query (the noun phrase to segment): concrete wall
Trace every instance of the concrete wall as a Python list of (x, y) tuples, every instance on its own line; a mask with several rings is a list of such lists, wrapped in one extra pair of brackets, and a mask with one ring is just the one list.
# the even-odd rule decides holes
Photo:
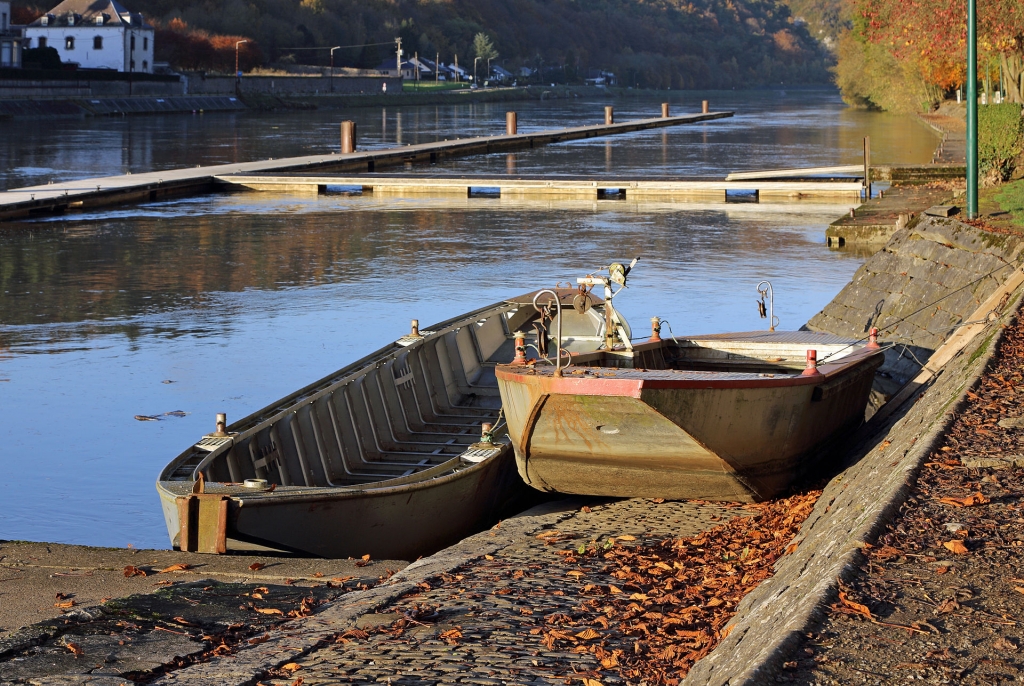
[(0, 80), (0, 99), (24, 98), (101, 97), (151, 96), (164, 97), (172, 97), (184, 94), (184, 82), (146, 81), (101, 81), (79, 80), (56, 81), (50, 80)]
[[(279, 94), (284, 95), (301, 94), (310, 95), (331, 93), (331, 78), (327, 76), (243, 76), (239, 82), (239, 89), (242, 94)], [(383, 85), (387, 84), (387, 93), (402, 93), (402, 80), (394, 77), (347, 77), (335, 76), (333, 80), (333, 92), (341, 94), (379, 94), (383, 92)], [(203, 95), (220, 95), (235, 94), (236, 82), (235, 78), (228, 76), (208, 76), (188, 75), (187, 80), (186, 92), (190, 94)]]

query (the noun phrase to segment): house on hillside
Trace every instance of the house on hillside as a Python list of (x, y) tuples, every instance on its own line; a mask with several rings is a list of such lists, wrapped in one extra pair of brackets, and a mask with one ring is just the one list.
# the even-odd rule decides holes
[(511, 82), (514, 78), (514, 74), (498, 65), (491, 65), (491, 78), (499, 82), (504, 83)]
[(76, 63), (81, 68), (110, 69), (123, 72), (153, 73), (154, 28), (146, 23), (141, 14), (129, 11), (115, 0), (65, 0), (24, 28), (25, 48), (51, 47), (56, 49), (63, 63)]
[(22, 37), (20, 27), (13, 27), (12, 22), (11, 2), (5, 0), (0, 0), (0, 67), (21, 67), (21, 53)]

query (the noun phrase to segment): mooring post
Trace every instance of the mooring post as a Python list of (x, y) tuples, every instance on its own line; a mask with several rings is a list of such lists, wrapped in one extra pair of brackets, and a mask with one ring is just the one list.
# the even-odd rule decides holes
[(866, 199), (870, 200), (872, 195), (871, 189), (870, 170), (870, 136), (865, 136), (863, 140), (863, 155), (864, 177), (864, 186), (866, 193)]
[(669, 103), (666, 102), (661, 104), (661, 114), (662, 118), (669, 118)]
[(351, 153), (356, 151), (356, 123), (353, 121), (343, 121), (341, 124), (341, 153)]
[(506, 135), (517, 135), (517, 114), (513, 111), (506, 112)]
[(605, 114), (605, 125), (610, 125), (614, 123), (614, 108), (611, 106), (605, 106), (604, 110)]
[(709, 113), (709, 103), (707, 100), (703, 100), (702, 103), (702, 113), (706, 114)]

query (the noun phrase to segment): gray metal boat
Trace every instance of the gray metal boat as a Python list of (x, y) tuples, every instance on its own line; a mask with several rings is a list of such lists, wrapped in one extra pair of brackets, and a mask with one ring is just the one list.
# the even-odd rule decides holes
[(555, 356), (596, 350), (604, 344), (607, 321), (624, 328), (617, 316), (605, 314), (603, 301), (590, 297), (584, 312), (559, 306), (580, 296), (576, 289), (562, 288), (527, 294), (485, 307), (420, 331), (414, 321), (411, 334), (229, 426), (220, 414), (216, 429), (174, 459), (161, 473), (157, 485), (172, 546), (183, 550), (216, 553), (235, 551), (278, 551), (326, 557), (371, 556), (381, 559), (412, 559), (437, 550), (492, 524), (511, 503), (528, 491), (518, 475), (502, 412), (494, 368), (533, 348), (545, 359), (550, 339), (563, 341)]

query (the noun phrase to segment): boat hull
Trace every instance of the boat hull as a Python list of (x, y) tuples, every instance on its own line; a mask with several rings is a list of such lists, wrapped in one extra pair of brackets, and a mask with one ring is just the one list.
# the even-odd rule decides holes
[[(518, 475), (512, 451), (507, 445), (499, 454), (467, 468), (438, 477), (401, 485), (347, 490), (319, 488), (251, 495), (229, 494), (226, 528), (227, 552), (270, 550), (330, 558), (360, 557), (369, 554), (376, 559), (412, 560), (444, 548), (496, 521), (530, 495)], [(181, 531), (179, 512), (180, 487), (173, 483), (161, 482), (158, 486), (168, 530)]]
[(619, 371), (602, 378), (523, 373), (507, 366), (498, 369), (498, 378), (520, 474), (526, 483), (542, 491), (626, 497), (694, 498), (727, 501), (756, 501), (780, 495), (801, 475), (827, 458), (829, 447), (859, 425), (881, 355), (866, 355), (827, 374), (790, 380), (774, 379), (751, 383), (713, 379), (674, 383), (663, 373), (644, 374)]

